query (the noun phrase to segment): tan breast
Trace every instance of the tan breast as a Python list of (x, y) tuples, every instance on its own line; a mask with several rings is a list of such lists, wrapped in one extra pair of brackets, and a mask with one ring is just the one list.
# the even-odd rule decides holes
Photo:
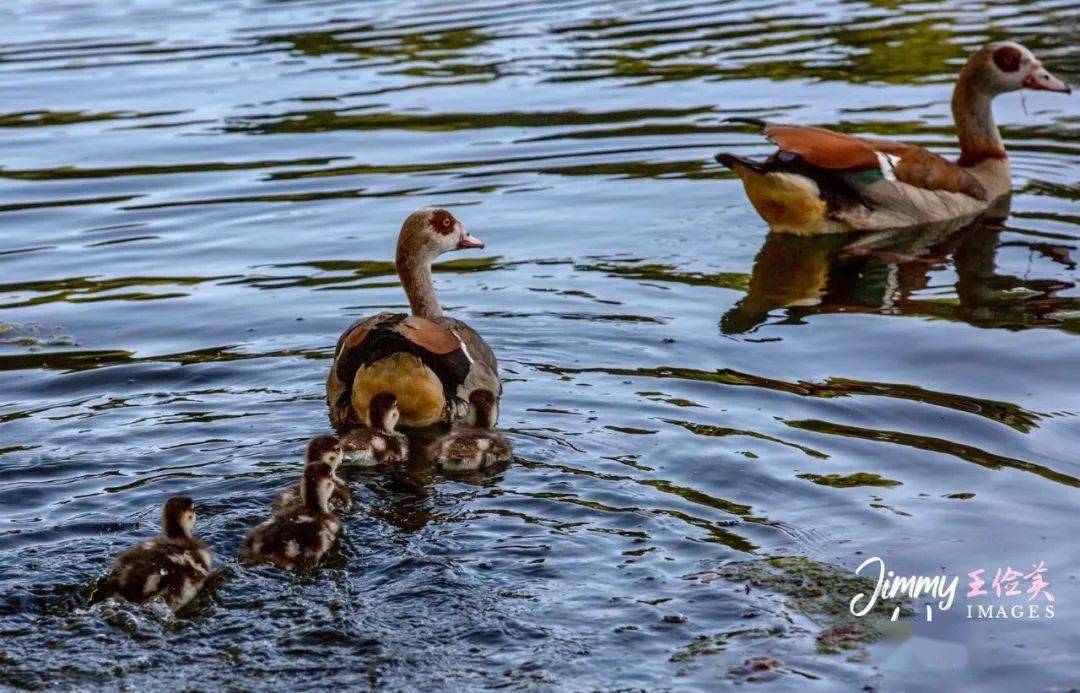
[(351, 396), (351, 403), (358, 417), (366, 422), (369, 403), (372, 397), (382, 392), (392, 393), (397, 397), (400, 414), (400, 425), (408, 427), (426, 427), (442, 421), (445, 415), (446, 403), (442, 385), (435, 373), (421, 362), (418, 357), (401, 351), (374, 363), (360, 368), (354, 381)]

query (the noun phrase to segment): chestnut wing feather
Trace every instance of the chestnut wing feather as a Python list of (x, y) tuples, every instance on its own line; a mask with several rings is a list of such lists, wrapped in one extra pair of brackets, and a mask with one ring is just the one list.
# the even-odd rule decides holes
[(460, 349), (461, 343), (457, 336), (448, 328), (435, 322), (416, 316), (409, 316), (393, 327), (397, 332), (415, 344), (434, 354), (447, 354)]
[(880, 139), (858, 137), (821, 128), (806, 126), (770, 124), (765, 127), (764, 133), (781, 151), (795, 154), (810, 165), (831, 171), (855, 171), (880, 169), (883, 165), (879, 157), (879, 152), (896, 158), (891, 170), (898, 181), (922, 189), (961, 193), (980, 200), (987, 199), (987, 191), (971, 174), (959, 165), (916, 145)]
[[(350, 399), (353, 382), (359, 369), (395, 353), (403, 352), (415, 355), (437, 375), (447, 396), (453, 396), (469, 378), (473, 368), (469, 343), (442, 319), (434, 321), (412, 315), (384, 313), (354, 323), (340, 336), (335, 352), (335, 360), (327, 381), (327, 400), (330, 408), (332, 425), (339, 428), (357, 422)], [(483, 348), (477, 347), (487, 361), (494, 363), (494, 357), (484, 343)], [(470, 329), (460, 332), (483, 343)]]
[[(464, 345), (474, 362), (480, 363), (490, 370), (496, 377), (498, 373), (498, 366), (496, 357), (486, 341), (467, 324), (454, 318), (441, 318), (440, 323), (453, 333)], [(500, 394), (501, 386), (499, 391), (494, 391), (496, 395)]]
[(900, 158), (893, 168), (897, 180), (927, 190), (941, 190), (954, 193), (961, 193), (980, 200), (986, 200), (988, 196), (987, 191), (977, 179), (959, 165), (921, 147), (907, 145), (891, 146), (897, 144), (881, 140), (879, 147), (876, 140), (866, 140), (869, 144), (886, 153)]
[(855, 170), (877, 168), (880, 164), (875, 151), (865, 142), (855, 137), (822, 128), (792, 125), (768, 124), (763, 131), (766, 137), (782, 151), (794, 153), (813, 166), (833, 170)]
[(331, 422), (335, 427), (347, 423), (351, 418), (351, 407), (349, 403), (349, 394), (356, 372), (360, 366), (360, 362), (352, 357), (354, 352), (366, 339), (371, 330), (397, 317), (394, 313), (385, 312), (352, 322), (338, 338), (334, 351), (334, 361), (327, 378), (326, 388), (327, 392), (327, 401), (330, 411)]
[[(497, 397), (501, 396), (502, 390), (501, 382), (498, 375), (498, 365), (496, 357), (490, 347), (482, 337), (467, 324), (457, 319), (443, 317), (439, 322), (456, 335), (463, 345), (465, 351), (472, 362), (470, 377), (466, 385), (468, 391), (479, 388), (488, 389)], [(467, 397), (467, 392), (463, 394)]]

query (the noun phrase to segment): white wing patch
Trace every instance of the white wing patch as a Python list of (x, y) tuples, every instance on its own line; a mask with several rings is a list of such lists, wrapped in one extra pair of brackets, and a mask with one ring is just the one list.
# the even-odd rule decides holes
[(883, 177), (887, 180), (896, 181), (895, 168), (900, 161), (900, 157), (875, 150)]
[[(143, 592), (144, 597), (152, 594), (157, 591), (162, 576), (158, 574), (152, 574), (147, 577), (144, 585)], [(163, 570), (161, 574), (165, 574)]]
[(461, 350), (468, 360), (470, 364), (474, 363), (474, 359), (469, 352), (467, 346), (465, 342), (457, 332), (451, 329), (451, 333), (456, 337), (459, 343)]

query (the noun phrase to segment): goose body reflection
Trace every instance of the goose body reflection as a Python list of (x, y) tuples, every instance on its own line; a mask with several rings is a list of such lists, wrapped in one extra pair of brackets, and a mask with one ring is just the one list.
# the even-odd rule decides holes
[(402, 426), (423, 427), (442, 422), (460, 421), (466, 416), (468, 393), (479, 388), (501, 393), (496, 358), (482, 337), (464, 322), (444, 316), (435, 292), (431, 274), (432, 260), (448, 251), (485, 247), (448, 210), (424, 208), (407, 217), (399, 236), (395, 263), (413, 314), (383, 313), (354, 322), (339, 336), (334, 361), (326, 384), (331, 423), (340, 430), (367, 421), (370, 400), (380, 393), (392, 393), (397, 399)]
[(313, 569), (337, 546), (341, 529), (341, 521), (331, 510), (329, 503), (335, 487), (333, 469), (327, 463), (319, 462), (305, 467), (301, 483), (302, 505), (287, 509), (251, 530), (244, 538), (239, 555), (240, 562), (246, 564), (268, 563), (285, 570), (300, 571)]
[(958, 219), (973, 220), (1011, 190), (1011, 172), (1003, 141), (993, 118), (991, 102), (996, 95), (1024, 88), (1069, 93), (1071, 88), (1048, 72), (1028, 49), (1014, 42), (991, 43), (971, 55), (957, 79), (951, 103), (962, 155), (955, 163), (916, 145), (874, 138), (858, 137), (815, 127), (770, 123), (756, 119), (734, 118), (760, 127), (780, 151), (761, 163), (726, 153), (717, 154), (717, 160), (738, 174), (755, 209), (775, 232), (809, 234), (901, 228)]
[[(724, 334), (749, 333), (768, 320), (771, 310), (787, 309), (789, 319), (820, 313), (866, 313), (887, 311), (892, 314), (929, 317), (970, 323), (977, 326), (1017, 328), (1058, 325), (1054, 315), (1076, 310), (1077, 299), (1057, 294), (1075, 285), (1061, 280), (1003, 275), (995, 269), (995, 257), (1000, 247), (1001, 221), (984, 218), (966, 224), (957, 220), (889, 232), (872, 233), (857, 238), (839, 234), (810, 237), (770, 233), (755, 260), (745, 296), (721, 318), (720, 327)], [(917, 294), (932, 284), (930, 273), (952, 265), (956, 273), (955, 300), (922, 299)], [(1033, 251), (1043, 253), (1065, 267), (1073, 266), (1069, 246), (1044, 242), (1026, 242)], [(992, 209), (994, 216), (1007, 216), (1007, 197)]]
[(168, 499), (162, 513), (163, 536), (136, 545), (119, 554), (106, 580), (106, 592), (134, 602), (162, 601), (176, 612), (187, 605), (200, 591), (208, 576), (212, 558), (209, 548), (191, 534), (196, 518), (194, 504), (191, 498), (179, 496)]
[[(315, 437), (309, 441), (305, 456), (305, 467), (318, 463), (325, 463), (331, 468), (334, 487), (330, 500), (330, 508), (336, 512), (348, 512), (352, 507), (352, 493), (347, 483), (336, 474), (337, 470), (343, 458), (341, 441), (337, 437), (328, 435)], [(273, 507), (275, 514), (296, 510), (303, 505), (302, 490), (301, 484), (296, 484), (283, 491), (275, 501)]]
[(499, 463), (509, 461), (511, 454), (509, 445), (503, 436), (494, 430), (498, 415), (497, 401), (492, 392), (485, 390), (476, 390), (470, 394), (469, 401), (468, 426), (454, 430), (434, 442), (431, 449), (430, 456), (439, 467), (449, 471), (471, 471), (493, 466)]

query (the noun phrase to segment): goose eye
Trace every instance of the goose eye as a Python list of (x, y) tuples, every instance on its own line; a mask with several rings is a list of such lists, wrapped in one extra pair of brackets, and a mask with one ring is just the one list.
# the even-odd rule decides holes
[(454, 219), (451, 214), (444, 210), (438, 210), (435, 214), (431, 221), (432, 227), (435, 231), (441, 235), (449, 235), (453, 229)]
[(993, 59), (998, 68), (1004, 72), (1014, 72), (1019, 69), (1021, 61), (1021, 54), (1014, 46), (1004, 46), (994, 51), (993, 55)]

